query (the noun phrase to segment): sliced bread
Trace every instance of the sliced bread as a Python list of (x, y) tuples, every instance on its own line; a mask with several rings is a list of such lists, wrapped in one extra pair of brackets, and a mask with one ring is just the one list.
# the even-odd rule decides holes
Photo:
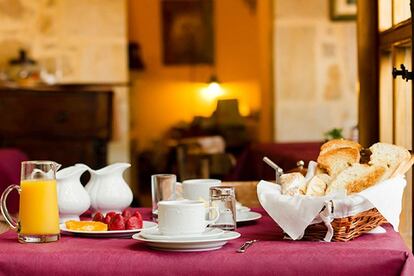
[(355, 163), (359, 163), (360, 157), (360, 151), (355, 148), (338, 148), (329, 151), (323, 154), (320, 154), (317, 160), (319, 166), (327, 171), (330, 176), (335, 176), (350, 166)]
[(336, 176), (336, 177), (330, 184), (327, 189), (326, 194), (334, 193), (339, 191), (346, 190), (348, 194), (357, 193), (367, 188), (376, 184), (381, 178), (385, 172), (385, 168), (382, 166), (374, 165), (370, 166), (366, 164), (361, 164), (355, 163), (350, 167), (346, 169)]
[(323, 144), (320, 149), (320, 155), (322, 155), (328, 152), (329, 151), (340, 148), (353, 148), (358, 150), (359, 152), (362, 148), (362, 146), (358, 143), (354, 141), (350, 140), (338, 139), (333, 139)]
[(374, 165), (382, 166), (386, 168), (386, 172), (383, 178), (388, 178), (394, 172), (401, 162), (405, 162), (409, 160), (411, 156), (410, 152), (406, 149), (400, 146), (395, 145), (386, 143), (376, 143), (369, 148), (371, 152), (369, 164)]

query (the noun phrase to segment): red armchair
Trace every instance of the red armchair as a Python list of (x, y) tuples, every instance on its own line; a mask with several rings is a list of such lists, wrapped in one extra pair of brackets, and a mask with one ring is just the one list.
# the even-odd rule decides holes
[(282, 168), (286, 172), (297, 167), (296, 165), (297, 161), (302, 160), (304, 161), (306, 167), (310, 160), (316, 160), (318, 156), (321, 144), (321, 142), (304, 142), (300, 143), (262, 143), (254, 144), (245, 150), (238, 160), (234, 171), (224, 180), (234, 181), (272, 180), (276, 179), (274, 170), (261, 160), (266, 156)]

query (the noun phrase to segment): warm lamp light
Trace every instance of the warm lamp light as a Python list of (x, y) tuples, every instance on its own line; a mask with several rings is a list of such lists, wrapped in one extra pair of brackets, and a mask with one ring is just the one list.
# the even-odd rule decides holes
[(216, 75), (214, 74), (210, 76), (208, 87), (204, 89), (201, 91), (202, 95), (205, 100), (214, 100), (218, 97), (224, 94), (224, 92), (220, 84)]
[(222, 90), (220, 84), (220, 83), (216, 75), (214, 74), (212, 74), (209, 80), (209, 84), (207, 89), (213, 94), (220, 95), (222, 94)]

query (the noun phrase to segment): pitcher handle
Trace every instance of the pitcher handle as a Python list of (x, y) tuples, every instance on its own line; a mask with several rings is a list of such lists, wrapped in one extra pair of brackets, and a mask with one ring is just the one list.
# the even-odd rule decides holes
[(11, 185), (7, 187), (3, 192), (0, 199), (1, 204), (0, 206), (1, 212), (4, 218), (11, 228), (16, 231), (18, 228), (18, 222), (10, 215), (8, 210), (7, 208), (6, 201), (9, 194), (13, 189), (16, 189), (20, 195), (21, 189), (19, 185)]
[(220, 214), (219, 213), (219, 207), (215, 206), (216, 207), (208, 207), (207, 209), (209, 212), (210, 214), (210, 210), (213, 209), (214, 209), (216, 214), (215, 218), (214, 218), (210, 220), (206, 220), (205, 222), (207, 227), (210, 223), (211, 224), (215, 222), (219, 219)]

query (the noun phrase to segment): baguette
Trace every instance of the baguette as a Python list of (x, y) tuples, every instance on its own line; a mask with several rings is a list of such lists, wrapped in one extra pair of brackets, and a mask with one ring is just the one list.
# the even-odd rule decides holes
[(375, 165), (370, 166), (366, 164), (358, 164), (356, 163), (351, 166), (340, 173), (330, 184), (327, 189), (326, 194), (338, 192), (346, 190), (347, 194), (357, 193), (365, 189), (374, 185), (379, 181), (380, 181), (385, 171), (385, 167), (381, 166)]

